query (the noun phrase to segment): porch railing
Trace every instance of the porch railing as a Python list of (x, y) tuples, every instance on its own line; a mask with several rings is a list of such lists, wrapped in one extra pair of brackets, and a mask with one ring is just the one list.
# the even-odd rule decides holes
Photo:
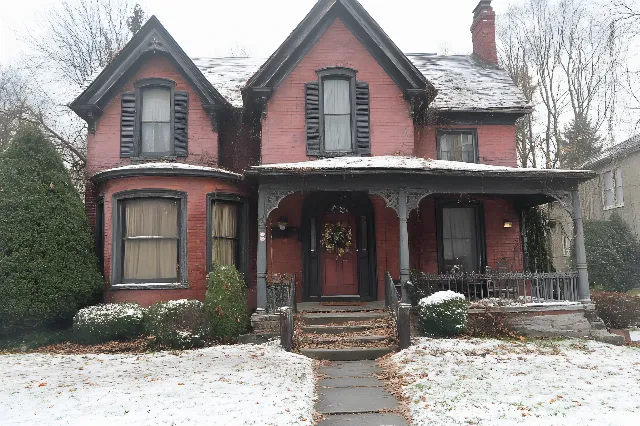
[(390, 312), (394, 320), (398, 342), (401, 350), (409, 347), (411, 343), (410, 332), (410, 305), (402, 303), (395, 284), (390, 274), (387, 271), (385, 279), (385, 306)]
[(426, 297), (438, 291), (451, 290), (465, 295), (468, 301), (490, 298), (505, 299), (523, 303), (570, 301), (578, 301), (578, 272), (536, 273), (519, 272), (478, 274), (474, 273), (462, 274), (428, 274), (421, 272), (412, 272), (411, 284), (408, 289), (412, 304), (416, 304), (421, 298)]
[(297, 313), (296, 294), (296, 274), (274, 274), (269, 278), (267, 285), (267, 301), (266, 310), (268, 314), (279, 313), (279, 309), (285, 307), (290, 307), (293, 313)]

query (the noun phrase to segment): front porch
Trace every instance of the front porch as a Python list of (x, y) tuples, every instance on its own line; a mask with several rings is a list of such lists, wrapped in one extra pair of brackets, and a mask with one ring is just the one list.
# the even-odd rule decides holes
[[(443, 288), (461, 292), (469, 299), (507, 298), (529, 301), (562, 300), (590, 302), (589, 295), (578, 184), (591, 176), (589, 172), (535, 170), (427, 160), (404, 157), (387, 157), (387, 162), (376, 157), (331, 159), (308, 162), (256, 167), (248, 174), (257, 180), (259, 190), (257, 268), (259, 313), (267, 306), (267, 283), (273, 274), (294, 273), (298, 276), (298, 302), (361, 302), (385, 300), (385, 271), (404, 288), (408, 282), (414, 285), (401, 292), (403, 302), (408, 302), (420, 292), (426, 294)], [(574, 218), (576, 233), (576, 272), (563, 275), (525, 274), (522, 235), (522, 213), (527, 209), (551, 201), (559, 201)], [(352, 247), (345, 256), (328, 255), (320, 240), (326, 223), (347, 223), (353, 234)], [(417, 279), (411, 280), (411, 270), (423, 271)], [(335, 167), (347, 163), (350, 167)]]

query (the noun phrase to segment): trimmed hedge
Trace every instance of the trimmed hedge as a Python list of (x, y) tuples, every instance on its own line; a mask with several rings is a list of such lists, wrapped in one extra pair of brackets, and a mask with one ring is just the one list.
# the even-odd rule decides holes
[(144, 311), (138, 304), (132, 303), (123, 303), (119, 304), (105, 304), (93, 306), (81, 309), (74, 317), (73, 324), (73, 334), (74, 340), (83, 343), (92, 344), (103, 343), (114, 340), (128, 340), (138, 338), (143, 330)]
[(183, 349), (202, 347), (206, 345), (210, 337), (210, 324), (204, 312), (203, 303), (197, 300), (175, 300), (157, 303), (147, 309), (144, 320), (146, 333), (152, 338), (155, 346), (164, 348)]
[(596, 291), (591, 291), (591, 298), (595, 305), (598, 316), (603, 320), (607, 327), (617, 329), (623, 329), (635, 326), (640, 326), (640, 297), (624, 293)]
[(418, 317), (419, 329), (424, 335), (438, 337), (450, 337), (459, 335), (467, 331), (468, 319), (468, 308), (467, 303), (463, 295), (452, 291), (441, 291), (420, 300), (418, 304)]
[(41, 326), (70, 325), (73, 317), (79, 309), (100, 301), (104, 282), (99, 272), (97, 258), (94, 251), (94, 241), (80, 196), (73, 186), (61, 158), (52, 145), (38, 128), (27, 125), (19, 130), (6, 151), (0, 155), (0, 333), (15, 333)]
[(213, 264), (211, 273), (207, 276), (207, 289), (205, 301), (205, 310), (211, 322), (213, 337), (223, 342), (233, 342), (249, 328), (249, 315), (246, 304), (247, 297), (245, 284), (241, 274), (233, 267)]

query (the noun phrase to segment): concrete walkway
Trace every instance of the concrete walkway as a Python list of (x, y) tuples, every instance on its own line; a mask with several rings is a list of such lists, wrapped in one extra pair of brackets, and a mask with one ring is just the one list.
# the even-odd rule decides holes
[(385, 390), (382, 383), (374, 374), (382, 371), (377, 365), (375, 361), (357, 361), (343, 362), (334, 362), (320, 368), (320, 372), (325, 378), (319, 382), (319, 397), (316, 407), (318, 412), (325, 415), (326, 419), (320, 422), (317, 426), (382, 426), (408, 426), (407, 422), (396, 413), (380, 412), (398, 409), (398, 403), (395, 397)]

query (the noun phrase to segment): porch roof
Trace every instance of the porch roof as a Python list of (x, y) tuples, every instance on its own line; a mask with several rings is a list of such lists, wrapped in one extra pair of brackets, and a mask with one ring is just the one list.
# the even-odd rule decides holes
[(430, 175), (437, 176), (507, 177), (544, 180), (551, 179), (571, 180), (580, 182), (590, 180), (596, 176), (595, 172), (587, 170), (572, 170), (521, 168), (419, 158), (415, 157), (401, 156), (351, 157), (346, 156), (294, 163), (282, 163), (254, 166), (245, 173), (249, 175), (260, 176), (294, 175), (394, 174)]

